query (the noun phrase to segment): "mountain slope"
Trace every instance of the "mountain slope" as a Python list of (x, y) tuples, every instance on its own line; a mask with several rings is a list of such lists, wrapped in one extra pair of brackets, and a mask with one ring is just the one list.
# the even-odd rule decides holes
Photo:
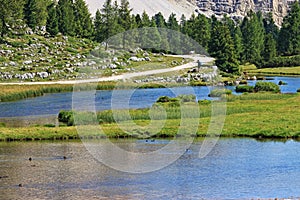
[[(172, 12), (175, 13), (178, 18), (180, 18), (183, 13), (186, 17), (190, 17), (190, 15), (194, 12), (197, 7), (194, 1), (193, 3), (192, 3), (186, 0), (128, 0), (128, 1), (133, 9), (133, 13), (136, 14), (141, 14), (144, 10), (151, 16), (159, 12), (163, 12), (161, 13), (167, 18)], [(106, 0), (86, 0), (89, 6), (91, 13), (94, 15), (97, 9), (101, 9), (105, 1)], [(117, 1), (120, 3), (120, 0)]]
[[(192, 13), (196, 12), (204, 14), (208, 16), (214, 15), (222, 17), (225, 13), (232, 17), (236, 17), (241, 18), (245, 16), (249, 10), (260, 11), (264, 13), (273, 12), (273, 16), (276, 23), (280, 25), (282, 23), (283, 17), (288, 13), (289, 7), (295, 0), (128, 0), (130, 5), (133, 9), (133, 14), (141, 14), (144, 10), (151, 16), (159, 12), (162, 12), (166, 19), (172, 12), (176, 14), (178, 20), (183, 13), (188, 19)], [(103, 4), (104, 4), (105, 0), (86, 0), (90, 7), (90, 11), (94, 14), (97, 9), (101, 9)]]

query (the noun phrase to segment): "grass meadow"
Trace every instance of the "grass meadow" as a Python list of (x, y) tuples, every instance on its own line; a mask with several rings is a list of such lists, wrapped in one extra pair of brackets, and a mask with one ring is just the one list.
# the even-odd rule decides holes
[[(118, 110), (115, 115), (119, 117), (113, 117), (112, 111), (104, 111), (97, 113), (97, 117), (94, 115), (97, 122), (96, 126), (88, 125), (83, 123), (76, 128), (86, 130), (78, 134), (75, 126), (48, 127), (42, 126), (37, 126), (16, 128), (0, 127), (0, 140), (6, 141), (19, 140), (45, 140), (87, 138), (100, 138), (104, 137), (115, 138), (134, 137), (132, 138), (169, 137), (181, 137), (185, 135), (177, 135), (179, 127), (183, 128), (187, 133), (200, 137), (206, 136), (208, 128), (211, 122), (211, 114), (212, 106), (224, 105), (224, 102), (211, 102), (206, 100), (195, 103), (184, 103), (184, 107), (191, 117), (199, 119), (199, 125), (195, 133), (188, 132), (194, 128), (187, 125), (181, 125), (181, 113), (179, 105), (173, 102), (155, 104), (153, 109), (144, 109), (130, 110), (130, 119), (124, 110)], [(266, 138), (300, 138), (300, 111), (299, 106), (300, 98), (300, 94), (283, 94), (261, 93), (255, 93), (251, 94), (244, 94), (240, 96), (230, 95), (226, 97), (226, 117), (221, 137), (243, 137)], [(162, 128), (158, 130), (153, 125), (153, 131), (149, 124), (162, 124)], [(152, 112), (156, 110), (163, 112), (163, 107), (167, 115), (160, 115), (159, 112)], [(199, 116), (194, 115), (198, 106), (200, 110)], [(85, 113), (86, 117), (91, 117), (91, 114)], [(103, 131), (93, 131), (96, 128)], [(151, 112), (152, 119), (150, 119), (149, 112)], [(137, 126), (133, 126), (131, 122), (134, 122)]]

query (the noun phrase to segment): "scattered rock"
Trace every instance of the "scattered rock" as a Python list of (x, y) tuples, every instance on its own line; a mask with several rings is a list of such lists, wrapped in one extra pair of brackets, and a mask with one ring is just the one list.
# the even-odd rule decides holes
[(28, 61), (24, 61), (23, 64), (25, 65), (29, 65), (33, 63), (33, 61), (31, 60), (26, 60)]

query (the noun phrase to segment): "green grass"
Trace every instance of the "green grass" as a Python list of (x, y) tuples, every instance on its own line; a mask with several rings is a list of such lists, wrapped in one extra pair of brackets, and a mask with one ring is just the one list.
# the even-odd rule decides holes
[[(294, 94), (281, 94), (259, 93), (254, 94), (250, 94), (238, 96), (230, 96), (227, 103), (227, 114), (222, 135), (222, 136), (227, 137), (245, 136), (250, 137), (286, 138), (291, 137), (298, 138), (300, 135), (300, 125), (298, 122), (300, 119), (299, 103), (300, 95)], [(164, 127), (156, 136), (158, 137), (165, 136), (172, 136), (177, 133), (181, 115), (178, 108), (170, 106), (172, 107), (167, 108), (168, 118)], [(200, 105), (200, 126), (198, 127), (197, 136), (206, 136), (208, 126), (210, 121), (211, 108), (211, 104), (203, 102)], [(133, 110), (131, 113), (136, 123), (149, 123), (145, 116), (141, 110)], [(117, 124), (111, 122), (108, 134), (116, 134)], [(190, 105), (190, 109), (193, 110), (193, 105)], [(102, 124), (104, 127), (109, 124)], [(161, 122), (158, 119), (156, 123)], [(141, 134), (144, 130), (140, 130)], [(189, 129), (189, 126), (184, 128)]]
[(46, 93), (54, 93), (72, 91), (73, 89), (73, 85), (62, 85), (56, 84), (58, 85), (0, 85), (0, 100), (1, 102), (10, 101), (14, 101), (26, 98), (41, 96)]
[(129, 82), (118, 84), (112, 81), (108, 81), (104, 82), (83, 84), (74, 84), (76, 85), (68, 84), (34, 85), (0, 85), (0, 102), (15, 101), (27, 98), (36, 97), (41, 96), (47, 93), (51, 93), (72, 92), (74, 88), (76, 90), (108, 90), (119, 89), (152, 88), (157, 88), (172, 87), (183, 86), (179, 83), (161, 83), (163, 84), (155, 83), (147, 83), (141, 84)]
[[(49, 68), (52, 70), (62, 70), (62, 66), (65, 70), (67, 61), (71, 67), (75, 63), (84, 62), (84, 58), (76, 58), (77, 54), (84, 55), (88, 55), (91, 50), (98, 44), (88, 39), (73, 38), (69, 36), (67, 40), (61, 36), (47, 38), (34, 34), (32, 35), (26, 35), (14, 37), (10, 37), (3, 38), (4, 42), (0, 45), (0, 49), (13, 51), (14, 53), (1, 55), (0, 66), (1, 72), (6, 72), (10, 74), (24, 74), (25, 71), (34, 73), (37, 72), (45, 71)], [(57, 80), (70, 79), (74, 79), (75, 73), (63, 73), (61, 72), (44, 79), (37, 76), (32, 80), (27, 81), (46, 81), (54, 79)], [(27, 60), (33, 60), (33, 64), (27, 65), (31, 67), (24, 71), (23, 62)], [(11, 82), (20, 81), (16, 77), (11, 79), (0, 80), (1, 82)], [(14, 61), (15, 65), (13, 66), (7, 65), (10, 61)]]
[(255, 70), (258, 68), (253, 64), (247, 63), (243, 65), (240, 65), (241, 72), (242, 71), (246, 71), (246, 72), (250, 70)]
[[(0, 140), (4, 140), (8, 141), (15, 140), (42, 140), (69, 139), (82, 137), (87, 138), (91, 137), (94, 138), (108, 137), (112, 138), (125, 137), (143, 138), (154, 137), (172, 137), (177, 136), (178, 128), (181, 126), (188, 133), (192, 134), (192, 127), (181, 125), (181, 111), (179, 106), (171, 103), (164, 103), (156, 104), (152, 114), (152, 121), (150, 120), (149, 113), (150, 109), (142, 109), (130, 110), (130, 114), (134, 122), (139, 125), (138, 127), (132, 126), (132, 122), (123, 109), (116, 111), (119, 121), (117, 125), (111, 111), (104, 111), (97, 113), (98, 120), (100, 121), (100, 125), (93, 126), (81, 124), (79, 128), (88, 131), (82, 131), (79, 136), (74, 126), (66, 127), (26, 127), (20, 128), (0, 127)], [(224, 137), (243, 137), (266, 138), (300, 138), (300, 111), (299, 106), (300, 98), (300, 94), (285, 94), (263, 93), (252, 93), (238, 96), (231, 95), (227, 97), (227, 114), (221, 136)], [(199, 118), (199, 125), (195, 135), (201, 137), (206, 135), (210, 122), (210, 118), (212, 106), (224, 105), (222, 102), (212, 102), (204, 100), (197, 103), (185, 103), (185, 108), (192, 118)], [(168, 120), (164, 120), (162, 115), (159, 115), (163, 107), (166, 111)], [(155, 126), (147, 127), (151, 122), (156, 125), (161, 124), (162, 128), (157, 131)], [(196, 109), (199, 104), (200, 115), (197, 117)], [(99, 127), (104, 132), (91, 131)], [(121, 130), (120, 124), (125, 127), (126, 131)]]
[(288, 75), (292, 76), (295, 75), (300, 75), (300, 66), (298, 67), (286, 67), (272, 68), (254, 69), (248, 70), (244, 70), (247, 71), (248, 73), (255, 74), (272, 75)]

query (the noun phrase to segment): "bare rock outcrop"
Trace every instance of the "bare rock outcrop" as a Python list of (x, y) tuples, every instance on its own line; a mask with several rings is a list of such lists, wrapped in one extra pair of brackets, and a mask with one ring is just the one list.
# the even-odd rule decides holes
[(288, 12), (290, 5), (296, 0), (196, 0), (196, 5), (198, 6), (199, 12), (209, 15), (213, 14), (217, 16), (221, 16), (226, 14), (232, 17), (242, 17), (246, 16), (247, 12), (251, 10), (256, 11), (261, 11), (264, 13), (272, 12), (275, 21), (279, 26), (282, 22), (283, 18)]

